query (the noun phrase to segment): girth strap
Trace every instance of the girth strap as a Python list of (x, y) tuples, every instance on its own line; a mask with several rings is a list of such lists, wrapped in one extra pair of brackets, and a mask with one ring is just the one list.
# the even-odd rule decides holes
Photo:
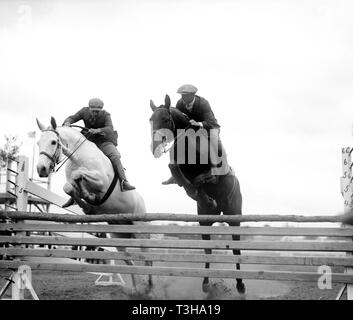
[(107, 191), (101, 200), (97, 201), (96, 199), (92, 205), (98, 206), (103, 204), (110, 196), (115, 188), (118, 181), (119, 177), (117, 169), (113, 166), (114, 172), (114, 177)]

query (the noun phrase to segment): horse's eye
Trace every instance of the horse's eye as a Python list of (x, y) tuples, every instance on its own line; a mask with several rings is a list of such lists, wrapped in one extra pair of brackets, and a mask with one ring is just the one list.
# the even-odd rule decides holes
[(57, 142), (54, 140), (50, 143), (53, 145), (56, 145)]

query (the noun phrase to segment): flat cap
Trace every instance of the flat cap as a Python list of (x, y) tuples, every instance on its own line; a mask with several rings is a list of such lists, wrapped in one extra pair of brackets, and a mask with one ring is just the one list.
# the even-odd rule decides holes
[(101, 99), (97, 98), (93, 98), (89, 100), (89, 107), (92, 109), (102, 109), (104, 105), (103, 101)]
[(185, 94), (190, 93), (194, 94), (196, 93), (198, 89), (194, 86), (190, 84), (185, 84), (178, 88), (177, 93), (181, 94)]

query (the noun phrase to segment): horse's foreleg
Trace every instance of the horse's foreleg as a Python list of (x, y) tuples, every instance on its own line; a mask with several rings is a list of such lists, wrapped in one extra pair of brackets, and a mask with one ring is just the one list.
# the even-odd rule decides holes
[(68, 182), (63, 187), (64, 192), (68, 194), (70, 197), (70, 199), (63, 205), (66, 207), (74, 203), (71, 202), (77, 201), (76, 202), (83, 210), (86, 214), (87, 214), (91, 213), (92, 209), (92, 207), (82, 200), (79, 193), (78, 189), (73, 182), (73, 184), (72, 184)]
[(93, 170), (90, 171), (84, 168), (77, 170), (75, 173), (78, 179), (81, 179), (86, 182), (87, 186), (89, 186), (90, 191), (97, 192), (101, 192), (104, 187), (104, 182), (100, 173), (99, 171)]
[[(238, 179), (234, 176), (226, 178), (228, 179), (230, 185), (232, 182), (233, 188), (233, 192), (229, 195), (228, 199), (228, 203), (227, 208), (223, 212), (224, 215), (242, 215), (242, 197), (241, 193)], [(246, 290), (242, 278), (236, 278), (237, 284), (236, 286), (239, 293), (244, 294)], [(240, 235), (232, 235), (232, 239), (235, 241), (240, 241)], [(238, 249), (234, 249), (233, 252), (234, 255), (241, 255), (241, 251)], [(229, 223), (230, 226), (235, 226), (237, 227), (241, 225), (238, 221), (233, 223)], [(240, 263), (236, 263), (236, 269), (240, 271)]]
[(71, 178), (77, 185), (80, 191), (81, 198), (85, 199), (89, 203), (94, 204), (98, 197), (104, 186), (103, 182), (99, 173), (95, 171), (89, 171), (85, 169), (78, 169), (72, 173)]
[(63, 188), (64, 192), (70, 196), (69, 200), (64, 204), (61, 206), (64, 208), (68, 207), (74, 204), (76, 199), (78, 198), (78, 191), (75, 187), (75, 186), (68, 182), (66, 182)]
[(62, 208), (66, 208), (71, 206), (75, 204), (75, 201), (71, 195), (69, 199), (69, 200), (62, 205)]

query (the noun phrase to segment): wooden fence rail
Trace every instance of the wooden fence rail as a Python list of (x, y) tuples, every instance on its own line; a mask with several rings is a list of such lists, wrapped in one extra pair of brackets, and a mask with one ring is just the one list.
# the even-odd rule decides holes
[(34, 220), (74, 223), (84, 223), (101, 222), (118, 223), (136, 221), (174, 221), (197, 222), (225, 222), (229, 223), (252, 222), (312, 222), (320, 222), (341, 223), (343, 219), (344, 215), (326, 216), (311, 216), (289, 215), (250, 215), (252, 214), (238, 216), (220, 215), (222, 216), (208, 215), (174, 214), (162, 213), (130, 214), (132, 213), (118, 214), (84, 215), (61, 214), (45, 213), (30, 213), (22, 211), (11, 212), (2, 210), (0, 213), (0, 219)]
[(166, 225), (109, 225), (58, 223), (20, 223), (7, 223), (0, 224), (0, 231), (15, 232), (21, 232), (25, 231), (34, 232), (76, 232), (99, 233), (123, 233), (146, 234), (169, 234), (173, 235), (186, 234), (195, 235), (195, 234), (226, 235), (230, 235), (234, 234), (246, 236), (254, 236), (258, 235), (265, 236), (294, 236), (317, 237), (353, 238), (353, 229), (339, 227), (333, 228), (321, 227), (323, 228), (303, 227), (234, 227), (230, 228), (226, 226), (188, 226)]

